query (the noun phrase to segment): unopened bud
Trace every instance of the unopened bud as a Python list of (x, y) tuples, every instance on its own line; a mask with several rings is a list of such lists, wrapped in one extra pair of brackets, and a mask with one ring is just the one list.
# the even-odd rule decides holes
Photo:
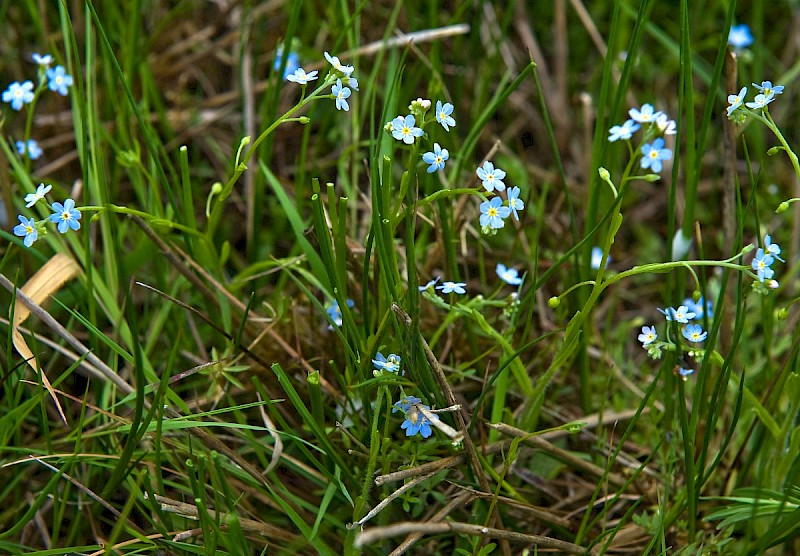
[(552, 296), (548, 301), (548, 305), (549, 307), (554, 309), (556, 308), (560, 305), (560, 301), (559, 297), (555, 296)]

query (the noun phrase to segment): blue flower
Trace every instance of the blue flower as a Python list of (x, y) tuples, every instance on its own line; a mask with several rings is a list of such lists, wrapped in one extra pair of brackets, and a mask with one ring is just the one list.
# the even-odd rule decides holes
[[(594, 246), (591, 251), (590, 266), (593, 270), (599, 270), (603, 255), (603, 251), (599, 246)], [(611, 260), (610, 254), (606, 260), (606, 269)]]
[(318, 71), (312, 71), (307, 73), (301, 68), (296, 68), (293, 73), (285, 76), (285, 79), (288, 81), (297, 83), (301, 85), (306, 85), (309, 81), (316, 80), (317, 78)]
[(680, 376), (684, 378), (684, 380), (695, 372), (694, 369), (680, 367), (678, 372)]
[(642, 347), (646, 347), (656, 340), (658, 336), (656, 330), (654, 326), (642, 326), (642, 332), (638, 336), (638, 340), (642, 343)]
[(776, 243), (772, 243), (770, 234), (767, 234), (764, 239), (764, 244), (767, 252), (773, 256), (773, 257), (782, 262), (786, 262), (780, 257), (781, 250), (780, 246)]
[(375, 359), (372, 360), (375, 367), (376, 372), (385, 371), (398, 374), (400, 370), (401, 357), (393, 353), (386, 357), (379, 352), (378, 352)]
[(519, 220), (518, 214), (517, 210), (523, 210), (525, 207), (524, 203), (520, 198), (519, 200), (520, 189), (517, 185), (508, 190), (508, 206), (513, 213), (515, 219)]
[(663, 112), (655, 112), (654, 108), (651, 104), (647, 103), (642, 106), (640, 110), (633, 108), (629, 110), (630, 117), (635, 121), (639, 123), (654, 123)]
[[(289, 77), (290, 75), (295, 74), (297, 69), (300, 68), (299, 57), (298, 53), (291, 50), (286, 59), (286, 64), (283, 72), (282, 79), (292, 81)], [(277, 49), (273, 66), (274, 71), (279, 71), (283, 62), (283, 46), (281, 43)]]
[(608, 141), (610, 142), (614, 142), (620, 139), (627, 140), (631, 139), (633, 133), (639, 129), (640, 129), (640, 125), (636, 123), (633, 119), (629, 119), (624, 122), (622, 126), (616, 125), (610, 127)]
[(438, 277), (433, 280), (431, 280), (424, 285), (420, 286), (418, 286), (418, 289), (421, 293), (430, 289), (439, 281), (441, 277)]
[(763, 94), (758, 94), (754, 99), (754, 101), (745, 103), (747, 107), (755, 110), (762, 109), (774, 100), (774, 96), (768, 97)]
[[(423, 438), (427, 438), (431, 436), (432, 432), (429, 419), (415, 406), (419, 405), (427, 410), (431, 409), (427, 405), (418, 402), (412, 404), (404, 411), (406, 418), (401, 425), (401, 429), (405, 429), (407, 437), (413, 436), (420, 434)], [(438, 416), (431, 414), (433, 419), (438, 420)]]
[[(326, 312), (330, 318), (337, 327), (341, 327), (343, 323), (343, 319), (341, 309), (336, 298), (326, 307)], [(350, 308), (354, 307), (355, 303), (352, 299), (347, 299), (346, 302), (347, 306)], [(333, 329), (330, 325), (328, 329)]]
[(753, 86), (758, 89), (760, 93), (764, 94), (767, 98), (771, 98), (778, 94), (782, 94), (785, 87), (781, 85), (773, 86), (771, 81), (762, 81), (760, 86), (755, 83), (752, 83)]
[(454, 107), (451, 103), (442, 104), (442, 102), (437, 100), (436, 109), (436, 120), (443, 126), (446, 131), (450, 131), (448, 126), (454, 126), (457, 124), (451, 114), (453, 113)]
[(51, 207), (54, 213), (49, 216), (50, 221), (57, 224), (58, 231), (63, 234), (69, 230), (67, 229), (77, 230), (81, 227), (78, 221), (82, 218), (79, 210), (75, 209), (75, 203), (71, 198), (67, 198), (63, 204), (56, 202), (52, 203)]
[(61, 64), (52, 69), (48, 69), (46, 73), (48, 80), (48, 86), (51, 91), (57, 92), (63, 96), (68, 95), (68, 87), (73, 84), (73, 79), (71, 75), (67, 74), (65, 68)]
[(690, 320), (695, 318), (695, 313), (690, 311), (688, 307), (682, 304), (677, 310), (671, 307), (666, 308), (666, 310), (658, 309), (658, 311), (665, 315), (667, 321), (673, 321), (683, 324), (687, 324)]
[(744, 24), (740, 24), (738, 25), (733, 25), (730, 29), (728, 39), (728, 44), (735, 50), (740, 50), (749, 46), (754, 42), (748, 25)]
[(32, 53), (32, 60), (39, 65), (44, 67), (48, 67), (53, 61), (53, 57), (48, 54), (41, 55), (38, 53)]
[(696, 324), (688, 324), (682, 332), (683, 336), (690, 342), (699, 343), (704, 341), (707, 336), (707, 332), (703, 331), (701, 326)]
[(666, 114), (660, 113), (658, 117), (656, 118), (655, 123), (659, 131), (665, 135), (675, 135), (677, 132), (676, 127), (676, 123), (674, 120), (670, 120)]
[(421, 402), (421, 399), (413, 396), (406, 396), (394, 404), (393, 405), (392, 414), (398, 411), (407, 412), (413, 405)]
[(352, 90), (359, 91), (359, 85), (357, 79), (354, 77), (347, 77), (345, 81), (346, 81), (345, 84), (349, 86)]
[(42, 182), (37, 188), (36, 193), (27, 194), (24, 199), (26, 203), (26, 208), (29, 208), (36, 204), (40, 200), (42, 200), (47, 193), (51, 190), (52, 186), (50, 185), (45, 186)]
[(523, 279), (519, 277), (517, 269), (513, 268), (508, 268), (504, 265), (502, 263), (498, 263), (496, 267), (496, 272), (499, 277), (509, 285), (517, 286), (523, 283)]
[(341, 79), (337, 79), (336, 83), (332, 86), (332, 93), (336, 100), (336, 108), (340, 110), (349, 111), (349, 105), (346, 100), (351, 94), (351, 90), (347, 87), (343, 87), (342, 84)]
[(696, 302), (691, 298), (684, 299), (683, 304), (687, 307), (689, 311), (695, 314), (693, 320), (702, 320), (705, 314), (709, 318), (713, 318), (712, 300), (705, 301), (703, 296), (700, 296), (699, 300)]
[(735, 110), (741, 106), (747, 93), (747, 88), (746, 86), (741, 89), (737, 95), (728, 95), (727, 99), (729, 103), (727, 110), (727, 115), (730, 117)]
[(427, 170), (428, 173), (432, 173), (440, 169), (443, 169), (445, 165), (445, 161), (449, 160), (449, 153), (447, 149), (442, 149), (438, 143), (434, 143), (434, 151), (423, 154), (422, 158), (425, 163), (430, 164)]
[(29, 248), (38, 237), (38, 231), (36, 227), (34, 219), (29, 219), (19, 214), (18, 218), (20, 222), (13, 230), (14, 234), (21, 237), (24, 236), (23, 244)]
[(349, 66), (343, 65), (340, 61), (338, 57), (329, 55), (330, 54), (326, 51), (324, 55), (328, 62), (333, 66), (335, 70), (341, 74), (346, 77), (350, 77), (354, 70), (354, 66)]
[(489, 193), (496, 189), (499, 191), (503, 191), (506, 187), (502, 180), (506, 175), (505, 171), (498, 168), (496, 170), (492, 162), (486, 161), (483, 166), (478, 168), (476, 171), (478, 178), (482, 180), (482, 185)]
[(424, 133), (422, 129), (415, 126), (416, 120), (414, 116), (409, 114), (404, 117), (400, 116), (396, 117), (391, 123), (391, 131), (394, 138), (402, 141), (407, 144), (412, 144), (416, 137), (421, 137)]
[(752, 268), (757, 271), (757, 276), (759, 281), (762, 282), (773, 277), (774, 272), (771, 266), (774, 262), (774, 257), (771, 255), (766, 253), (762, 248), (758, 248), (756, 255), (752, 263)]
[(444, 294), (454, 293), (459, 294), (466, 294), (464, 287), (466, 283), (448, 281), (444, 281), (442, 285), (436, 287), (436, 289), (441, 291)]
[(33, 83), (28, 80), (21, 84), (18, 82), (14, 82), (10, 84), (7, 90), (2, 93), (2, 101), (5, 102), (10, 103), (12, 109), (19, 111), (24, 104), (28, 104), (32, 102), (34, 98), (33, 87)]
[(504, 227), (504, 219), (508, 217), (511, 213), (510, 207), (502, 206), (502, 200), (498, 197), (494, 197), (492, 200), (481, 203), (480, 208), (481, 212), (480, 221), (481, 226), (497, 229)]
[(650, 168), (655, 172), (659, 172), (663, 169), (662, 161), (671, 159), (672, 155), (672, 151), (664, 147), (664, 142), (663, 138), (657, 138), (650, 144), (643, 145), (641, 149), (642, 153), (641, 166), (644, 169)]
[(42, 155), (43, 151), (39, 146), (37, 141), (33, 139), (30, 139), (26, 142), (20, 141), (16, 141), (15, 144), (17, 150), (19, 154), (24, 156), (26, 153), (31, 160), (36, 160)]

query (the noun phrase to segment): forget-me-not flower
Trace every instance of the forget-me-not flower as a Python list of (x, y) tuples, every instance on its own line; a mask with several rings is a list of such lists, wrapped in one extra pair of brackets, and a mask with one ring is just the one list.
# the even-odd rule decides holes
[(309, 81), (316, 80), (317, 78), (318, 71), (315, 70), (308, 73), (306, 73), (303, 69), (298, 67), (293, 73), (286, 76), (285, 79), (288, 81), (297, 83), (301, 85), (306, 85)]
[(683, 377), (684, 380), (695, 372), (694, 369), (680, 367), (678, 372), (681, 377)]
[(639, 129), (640, 129), (640, 125), (636, 123), (633, 119), (628, 119), (621, 126), (615, 125), (610, 128), (608, 140), (610, 142), (614, 142), (620, 139), (627, 140), (631, 139), (633, 133)]
[(688, 324), (682, 332), (683, 336), (690, 342), (699, 343), (704, 341), (707, 336), (707, 332), (703, 331), (701, 326), (697, 324)]
[(434, 143), (434, 148), (432, 152), (423, 153), (422, 158), (424, 162), (430, 165), (427, 170), (428, 174), (444, 168), (446, 162), (449, 158), (449, 153), (447, 149), (442, 149), (438, 143)]
[(498, 229), (504, 227), (504, 219), (508, 217), (511, 213), (511, 208), (502, 205), (502, 201), (499, 197), (495, 197), (489, 201), (481, 203), (480, 208), (481, 213), (480, 220), (481, 226), (488, 226), (489, 228)]
[(32, 160), (36, 160), (42, 155), (43, 151), (39, 146), (37, 141), (33, 139), (29, 139), (27, 142), (21, 141), (16, 141), (15, 144), (17, 151), (21, 155), (26, 155)]
[(19, 215), (18, 218), (20, 222), (13, 230), (13, 233), (18, 236), (23, 237), (24, 235), (23, 244), (29, 248), (38, 237), (38, 231), (36, 228), (35, 222), (32, 218), (29, 219), (22, 215)]
[(483, 187), (489, 192), (496, 190), (501, 191), (505, 190), (506, 187), (502, 180), (506, 176), (506, 172), (498, 168), (495, 168), (491, 162), (487, 161), (481, 166), (476, 171), (478, 178), (482, 180)]
[(524, 203), (519, 197), (520, 193), (520, 189), (517, 185), (508, 190), (508, 206), (511, 210), (516, 220), (519, 220), (518, 214), (518, 210), (523, 210), (525, 207)]
[(420, 398), (413, 396), (406, 396), (394, 404), (393, 403), (392, 414), (398, 411), (407, 412), (413, 405), (421, 402)]
[(782, 262), (786, 262), (780, 257), (781, 249), (778, 244), (771, 241), (771, 237), (769, 234), (764, 237), (764, 244), (767, 252), (773, 256), (773, 257)]
[[(341, 309), (338, 303), (338, 300), (334, 299), (330, 304), (326, 306), (325, 310), (328, 315), (333, 322), (337, 327), (341, 327), (343, 323), (343, 318)], [(349, 308), (353, 308), (355, 304), (352, 299), (346, 299), (346, 303)], [(329, 325), (329, 330), (333, 328)]]
[(761, 85), (754, 83), (751, 84), (769, 99), (779, 94), (783, 94), (784, 86), (780, 85), (774, 86), (771, 81), (762, 81)]
[(640, 109), (632, 108), (629, 111), (630, 118), (639, 123), (653, 123), (663, 113), (654, 111), (654, 107), (650, 104), (646, 103)]
[(694, 312), (690, 311), (688, 307), (682, 304), (678, 309), (676, 309), (669, 307), (664, 310), (658, 308), (658, 311), (665, 315), (666, 321), (674, 321), (682, 324), (686, 324), (696, 316)]
[(34, 98), (33, 88), (33, 84), (29, 79), (21, 84), (18, 82), (14, 82), (9, 85), (7, 90), (2, 93), (2, 101), (10, 104), (13, 109), (19, 111), (24, 104), (28, 104), (32, 102)]
[(331, 56), (327, 51), (323, 53), (327, 60), (334, 68), (336, 70), (345, 76), (350, 77), (354, 70), (354, 66), (347, 66), (342, 64), (337, 56)]
[(424, 285), (420, 286), (418, 286), (418, 291), (423, 292), (430, 289), (434, 287), (437, 282), (442, 278), (440, 277), (436, 277), (435, 279), (431, 280)]
[(765, 108), (766, 106), (774, 100), (774, 95), (770, 97), (760, 93), (755, 97), (753, 102), (748, 102), (744, 104), (749, 108), (756, 110)]
[(748, 90), (746, 86), (743, 86), (737, 95), (728, 95), (727, 99), (729, 104), (727, 111), (727, 115), (730, 116), (735, 110), (741, 106), (743, 102)]
[(668, 116), (664, 113), (660, 113), (656, 119), (655, 124), (659, 131), (665, 135), (675, 135), (677, 132), (676, 125), (676, 121), (668, 119)]
[(38, 201), (42, 200), (47, 193), (51, 190), (52, 186), (50, 185), (45, 186), (42, 182), (37, 188), (36, 193), (27, 194), (24, 199), (26, 203), (26, 208), (29, 208), (36, 204)]
[(33, 53), (31, 57), (33, 61), (39, 65), (44, 67), (48, 67), (53, 61), (53, 57), (48, 54), (41, 55), (38, 53)]
[(699, 300), (696, 302), (691, 298), (684, 299), (683, 304), (687, 307), (689, 311), (695, 314), (693, 320), (702, 320), (705, 314), (709, 319), (713, 317), (712, 300), (704, 300), (704, 296), (700, 296)]
[(67, 198), (63, 204), (56, 202), (52, 203), (51, 207), (54, 213), (49, 216), (50, 221), (57, 224), (58, 231), (63, 234), (69, 230), (67, 229), (78, 230), (80, 227), (81, 212), (75, 208), (75, 203), (71, 198)]
[(654, 326), (642, 326), (642, 331), (638, 336), (638, 340), (642, 343), (642, 347), (646, 347), (657, 339), (657, 334), (656, 330)]
[(436, 110), (436, 119), (443, 127), (447, 131), (449, 131), (449, 126), (454, 126), (457, 124), (451, 115), (455, 107), (450, 103), (441, 104), (443, 103), (437, 99)]
[(774, 272), (771, 266), (774, 262), (774, 257), (766, 252), (762, 248), (758, 248), (756, 255), (752, 263), (752, 267), (757, 273), (758, 280), (763, 283), (766, 279), (770, 279), (774, 276)]
[(376, 372), (385, 371), (398, 374), (400, 370), (401, 358), (399, 355), (392, 353), (387, 357), (383, 356), (382, 353), (378, 352), (375, 359), (372, 360)]
[(740, 50), (750, 46), (753, 42), (753, 37), (747, 24), (740, 24), (731, 26), (728, 38), (728, 44), (735, 50)]
[(342, 84), (341, 79), (337, 79), (336, 83), (332, 86), (332, 94), (334, 95), (337, 109), (347, 111), (349, 110), (349, 105), (346, 100), (351, 94), (351, 90), (347, 87), (343, 87)]
[[(602, 259), (604, 254), (602, 249), (598, 246), (594, 246), (591, 252), (590, 263), (590, 267), (594, 270), (599, 270)], [(606, 269), (611, 260), (611, 256), (609, 255), (606, 260)]]
[[(296, 73), (296, 71), (300, 66), (299, 56), (297, 52), (291, 50), (286, 58), (286, 64), (282, 75), (282, 79), (292, 81), (289, 76)], [(279, 71), (283, 62), (283, 46), (281, 43), (277, 49), (273, 66), (274, 71)]]
[(466, 286), (466, 283), (448, 281), (444, 281), (441, 286), (436, 286), (436, 289), (441, 291), (444, 294), (454, 293), (459, 294), (465, 294), (466, 292), (464, 286)]
[(642, 153), (641, 166), (644, 169), (650, 168), (653, 172), (660, 172), (663, 167), (662, 161), (671, 159), (672, 153), (670, 149), (664, 148), (664, 139), (659, 137), (660, 138), (655, 139), (652, 144), (644, 144), (641, 149)]
[(501, 263), (496, 264), (496, 272), (499, 277), (509, 285), (517, 286), (522, 284), (523, 280), (518, 274), (518, 270), (514, 268), (508, 268)]
[(412, 144), (416, 137), (421, 137), (424, 133), (422, 129), (415, 126), (416, 120), (414, 116), (409, 114), (404, 117), (400, 116), (396, 117), (391, 123), (391, 133), (395, 139), (400, 140), (407, 144)]
[[(428, 419), (415, 405), (419, 405), (429, 410), (429, 406), (418, 402), (412, 404), (404, 411), (406, 418), (401, 425), (401, 429), (405, 430), (408, 437), (419, 434), (424, 438), (430, 437), (432, 433), (431, 425)], [(431, 414), (432, 419), (438, 420), (438, 416)]]
[(54, 68), (46, 70), (46, 74), (48, 79), (48, 86), (51, 91), (57, 92), (63, 96), (68, 95), (68, 87), (72, 86), (73, 82), (73, 77), (67, 73), (63, 66), (59, 65)]

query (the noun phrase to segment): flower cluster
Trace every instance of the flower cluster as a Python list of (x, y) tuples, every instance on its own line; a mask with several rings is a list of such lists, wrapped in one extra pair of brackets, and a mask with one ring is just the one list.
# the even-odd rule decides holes
[(656, 111), (651, 104), (646, 103), (640, 109), (632, 108), (628, 111), (630, 118), (621, 125), (614, 125), (609, 130), (608, 142), (615, 142), (619, 140), (630, 140), (635, 132), (641, 129), (643, 125), (647, 126), (645, 140), (657, 135), (652, 143), (646, 142), (642, 144), (639, 150), (641, 156), (640, 165), (642, 169), (649, 169), (657, 173), (661, 172), (663, 168), (663, 162), (672, 159), (672, 151), (665, 147), (663, 136), (676, 134), (676, 124), (674, 120), (670, 120), (664, 112)]
[(429, 413), (430, 407), (421, 403), (421, 399), (413, 396), (406, 396), (393, 405), (392, 412), (402, 411), (406, 418), (401, 425), (401, 429), (406, 430), (406, 436), (414, 436), (419, 434), (424, 438), (430, 437), (432, 433), (431, 424), (431, 420), (420, 411), (420, 407), (425, 409), (433, 420), (438, 420), (438, 416)]
[[(54, 202), (49, 206), (53, 212), (47, 219), (37, 222), (32, 218), (28, 218), (22, 215), (17, 216), (20, 223), (12, 229), (15, 235), (23, 238), (23, 244), (29, 248), (38, 238), (40, 233), (46, 233), (45, 225), (48, 221), (56, 225), (59, 232), (63, 234), (70, 230), (78, 230), (80, 226), (81, 213), (75, 206), (74, 199), (68, 198), (62, 203)], [(26, 195), (25, 199), (27, 208), (31, 208), (40, 201), (44, 200), (46, 194), (51, 190), (52, 186), (41, 183), (37, 188), (36, 192)]]
[[(744, 102), (748, 91), (747, 86), (742, 87), (738, 94), (729, 94), (727, 99), (729, 104), (726, 110), (728, 118), (736, 123), (740, 124), (744, 122), (748, 114), (755, 115), (766, 109), (768, 104), (775, 100), (776, 95), (782, 94), (785, 86), (779, 85), (773, 86), (772, 81), (762, 81), (760, 85), (752, 83), (758, 92), (752, 102)], [(747, 107), (752, 111), (746, 110)]]
[[(67, 96), (69, 87), (73, 85), (73, 77), (66, 73), (66, 69), (59, 64), (54, 68), (49, 67), (53, 62), (53, 58), (50, 54), (41, 55), (35, 52), (31, 57), (39, 68), (38, 86), (32, 80), (26, 80), (21, 83), (17, 81), (12, 82), (0, 96), (3, 102), (8, 103), (13, 110), (21, 111), (23, 106), (32, 104), (40, 92), (46, 88), (63, 96)], [(42, 150), (34, 139), (27, 138), (23, 141), (15, 141), (16, 150), (22, 156), (27, 156), (32, 160), (38, 159), (42, 154)]]
[[(333, 68), (326, 78), (325, 85), (330, 84), (332, 85), (330, 98), (334, 99), (337, 110), (349, 111), (349, 104), (347, 100), (351, 95), (353, 91), (359, 91), (358, 80), (353, 75), (354, 67), (342, 63), (337, 56), (332, 56), (326, 51), (323, 55)], [(283, 77), (288, 81), (296, 83), (304, 87), (311, 81), (318, 79), (318, 71), (306, 72), (299, 64), (299, 59), (293, 51), (287, 58), (287, 62)], [(279, 69), (281, 61), (282, 49), (279, 49), (275, 64), (275, 70)]]
[[(407, 145), (413, 145), (416, 139), (424, 136), (424, 126), (433, 121), (438, 122), (447, 131), (457, 124), (452, 116), (454, 108), (451, 103), (443, 103), (440, 99), (436, 102), (435, 118), (426, 121), (426, 115), (431, 106), (431, 101), (426, 99), (418, 98), (409, 105), (409, 114), (404, 116), (399, 115), (385, 125), (385, 129), (395, 139)], [(423, 153), (422, 160), (428, 165), (427, 172), (432, 173), (444, 169), (446, 163), (450, 157), (449, 151), (438, 143), (434, 142), (433, 150)], [(419, 121), (420, 127), (416, 126)]]
[[(525, 209), (525, 204), (520, 198), (520, 188), (516, 186), (508, 189), (505, 202), (499, 197), (495, 197), (480, 204), (480, 224), (485, 234), (504, 227), (506, 218), (513, 214), (515, 219), (519, 221), (519, 211)], [(484, 189), (489, 193), (505, 191), (506, 186), (503, 180), (506, 176), (506, 172), (500, 168), (496, 168), (491, 161), (487, 161), (475, 171)]]
[[(697, 321), (701, 320), (705, 317), (712, 318), (713, 314), (712, 304), (710, 300), (706, 301), (701, 295), (697, 301), (691, 298), (686, 298), (678, 308), (669, 307), (665, 309), (657, 308), (664, 315), (667, 322), (675, 322), (683, 325), (681, 332), (683, 337), (692, 344), (698, 344), (705, 341), (708, 334)], [(670, 342), (657, 342), (658, 334), (655, 326), (645, 326), (641, 327), (641, 332), (638, 336), (638, 340), (642, 343), (642, 347), (648, 350), (648, 354), (655, 359), (660, 358), (662, 349), (670, 345)], [(683, 378), (694, 372), (688, 369), (686, 373), (680, 373)]]

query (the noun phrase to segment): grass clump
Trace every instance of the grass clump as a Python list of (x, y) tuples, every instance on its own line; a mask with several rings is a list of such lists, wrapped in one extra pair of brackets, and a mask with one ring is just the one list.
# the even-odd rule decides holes
[(397, 3), (219, 3), (183, 2), (55, 4), (45, 13), (33, 2), (0, 6), (10, 32), (3, 36), (0, 178), (3, 182), (0, 275), (3, 337), (0, 408), (0, 552), (11, 554), (402, 554), (512, 554), (545, 551), (570, 554), (796, 554), (798, 477), (797, 266), (797, 180), (793, 48), (777, 40), (794, 32), (794, 20), (765, 4), (628, 2), (498, 6)]

